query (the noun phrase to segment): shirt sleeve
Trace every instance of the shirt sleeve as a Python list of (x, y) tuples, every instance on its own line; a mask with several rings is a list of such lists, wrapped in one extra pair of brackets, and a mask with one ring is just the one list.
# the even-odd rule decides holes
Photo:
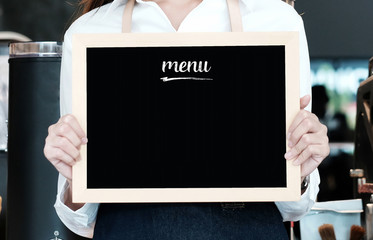
[[(56, 201), (54, 206), (58, 216), (68, 229), (69, 228), (72, 232), (85, 237), (92, 238), (99, 204), (93, 203), (88, 203), (75, 212), (65, 205), (65, 193), (68, 187), (68, 182), (60, 173), (58, 181), (58, 188)], [(63, 48), (63, 53), (61, 63), (60, 90), (60, 108), (61, 116), (72, 112), (71, 88), (72, 84), (71, 75), (72, 77), (72, 46), (69, 31), (65, 34)]]
[(284, 202), (275, 202), (276, 205), (280, 212), (282, 216), (284, 221), (298, 221), (309, 212), (316, 201), (317, 196), (319, 189), (320, 178), (317, 168), (310, 175), (310, 183), (306, 191), (302, 195), (300, 201)]
[(99, 204), (95, 203), (87, 203), (81, 208), (76, 211), (72, 210), (64, 204), (65, 200), (65, 193), (68, 187), (68, 183), (65, 178), (61, 175), (59, 175), (58, 184), (58, 191), (56, 201), (54, 206), (56, 210), (57, 214), (66, 227), (70, 229), (70, 230), (78, 235), (89, 238), (93, 238), (94, 227), (98, 209)]

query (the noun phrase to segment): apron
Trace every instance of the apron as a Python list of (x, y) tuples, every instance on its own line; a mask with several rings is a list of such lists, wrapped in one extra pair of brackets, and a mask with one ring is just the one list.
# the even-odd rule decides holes
[[(251, 240), (269, 239), (284, 240), (289, 238), (286, 231), (280, 214), (274, 203), (171, 203), (153, 204), (146, 203), (142, 204), (101, 204), (97, 216), (93, 239), (98, 240), (230, 240), (253, 239)], [(227, 0), (230, 17), (232, 31), (237, 32), (242, 32), (242, 23), (238, 0)], [(132, 18), (132, 11), (136, 0), (129, 0), (124, 9), (122, 27), (122, 32), (131, 32)]]

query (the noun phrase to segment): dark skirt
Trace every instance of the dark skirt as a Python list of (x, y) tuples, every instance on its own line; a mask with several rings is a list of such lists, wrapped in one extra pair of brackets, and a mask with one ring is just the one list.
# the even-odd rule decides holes
[(274, 239), (278, 240), (285, 239), (289, 239), (280, 214), (274, 203), (221, 204), (217, 203), (186, 204), (101, 204), (98, 214), (94, 234), (94, 239), (99, 240), (212, 240), (236, 240), (251, 239), (255, 240), (266, 239)]

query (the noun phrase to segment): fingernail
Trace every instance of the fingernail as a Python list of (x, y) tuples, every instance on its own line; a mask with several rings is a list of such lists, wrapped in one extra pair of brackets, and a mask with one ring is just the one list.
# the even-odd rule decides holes
[(285, 156), (284, 154), (285, 159), (290, 160), (293, 156), (293, 154), (291, 150), (286, 153), (285, 152)]
[(289, 140), (291, 135), (291, 133), (287, 133), (287, 137), (286, 135), (287, 140)]
[(82, 143), (83, 144), (87, 144), (88, 142), (88, 138), (84, 137), (81, 139)]
[(293, 143), (290, 141), (288, 141), (288, 145), (290, 148), (293, 147)]

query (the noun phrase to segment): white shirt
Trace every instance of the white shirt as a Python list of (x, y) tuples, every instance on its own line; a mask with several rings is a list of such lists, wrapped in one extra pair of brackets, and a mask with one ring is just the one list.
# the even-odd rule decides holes
[[(230, 20), (226, 0), (205, 0), (191, 12), (187, 16), (176, 31), (160, 7), (154, 2), (138, 0), (133, 12), (132, 32), (230, 32)], [(301, 96), (311, 93), (309, 56), (307, 42), (302, 19), (292, 7), (279, 0), (240, 0), (240, 6), (244, 31), (300, 31), (300, 92)], [(61, 116), (72, 112), (71, 95), (71, 73), (72, 69), (71, 62), (71, 39), (74, 33), (121, 33), (122, 15), (127, 0), (114, 0), (113, 2), (91, 11), (75, 21), (65, 34), (61, 72)], [(99, 204), (86, 204), (79, 210), (73, 211), (64, 204), (64, 196), (68, 181), (60, 174), (58, 184), (58, 191), (55, 206), (58, 215), (64, 224), (75, 233), (87, 237), (92, 237)], [(297, 221), (309, 211), (314, 203), (319, 190), (318, 186), (320, 181), (317, 169), (310, 175), (310, 184), (307, 190), (302, 196), (300, 201), (294, 202), (275, 202), (284, 220), (285, 221)], [(306, 110), (311, 110), (309, 105)]]

